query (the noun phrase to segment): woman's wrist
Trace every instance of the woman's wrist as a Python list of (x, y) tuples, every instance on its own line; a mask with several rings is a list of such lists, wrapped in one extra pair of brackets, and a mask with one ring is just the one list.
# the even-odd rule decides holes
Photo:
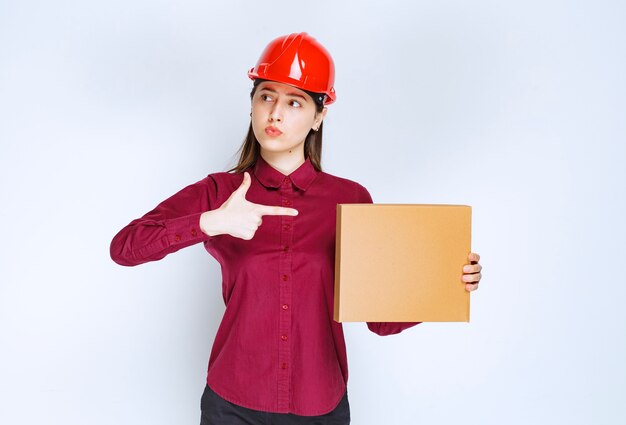
[(200, 221), (199, 225), (202, 232), (209, 236), (214, 236), (219, 235), (225, 233), (221, 227), (220, 224), (221, 211), (219, 210), (213, 210), (202, 213), (200, 217)]

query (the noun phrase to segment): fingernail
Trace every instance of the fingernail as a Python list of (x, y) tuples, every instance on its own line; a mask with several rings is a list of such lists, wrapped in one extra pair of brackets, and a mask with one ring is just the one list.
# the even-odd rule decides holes
[(463, 271), (468, 272), (470, 271), (470, 266), (464, 266), (463, 269)]

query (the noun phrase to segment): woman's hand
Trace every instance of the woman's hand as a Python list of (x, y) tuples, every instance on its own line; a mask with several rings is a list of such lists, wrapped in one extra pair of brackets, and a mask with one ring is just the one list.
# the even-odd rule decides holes
[(269, 206), (257, 204), (248, 201), (244, 198), (251, 184), (251, 178), (249, 173), (245, 172), (243, 182), (218, 209), (206, 212), (201, 215), (200, 222), (200, 227), (203, 232), (209, 236), (213, 236), (221, 234), (228, 234), (232, 236), (246, 240), (252, 239), (259, 226), (262, 224), (262, 217), (265, 215), (285, 215), (296, 216), (299, 212), (292, 208), (288, 208), (276, 206)]
[(467, 282), (465, 286), (466, 290), (471, 292), (478, 289), (479, 283), (482, 276), (481, 272), (482, 266), (477, 262), (480, 260), (480, 256), (476, 253), (469, 253), (468, 258), (470, 264), (463, 266), (463, 272), (462, 281)]

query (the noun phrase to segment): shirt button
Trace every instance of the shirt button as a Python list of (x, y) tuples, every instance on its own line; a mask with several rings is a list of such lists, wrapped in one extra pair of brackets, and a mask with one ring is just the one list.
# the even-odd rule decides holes
[(289, 276), (285, 274), (283, 276), (282, 274), (282, 279), (283, 281), (287, 281), (289, 278)]
[(284, 225), (283, 226), (283, 230), (287, 231), (291, 229), (291, 225), (290, 224), (286, 224)]
[(288, 336), (286, 335), (282, 335), (281, 338), (284, 342), (285, 341), (288, 339)]
[(282, 307), (283, 310), (286, 310), (290, 307), (286, 304), (283, 304)]
[(284, 199), (283, 201), (283, 205), (288, 206), (292, 205), (291, 204), (291, 201), (288, 199)]
[(181, 236), (177, 234), (176, 236), (175, 234), (175, 241), (177, 241), (177, 242), (181, 240)]
[(196, 229), (192, 229), (191, 232), (191, 234), (194, 238), (197, 234), (197, 233)]
[(283, 182), (285, 185), (289, 183), (289, 177), (284, 177)]
[(287, 367), (287, 363), (283, 362), (281, 364), (281, 369), (286, 369)]

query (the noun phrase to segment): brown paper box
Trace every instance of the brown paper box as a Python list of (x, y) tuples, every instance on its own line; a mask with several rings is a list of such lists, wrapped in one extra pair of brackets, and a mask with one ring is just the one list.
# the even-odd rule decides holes
[(471, 207), (462, 205), (401, 205), (379, 204), (339, 204), (337, 208), (335, 291), (334, 320), (340, 322), (469, 322), (469, 294), (461, 280), (463, 265), (468, 264), (468, 255), (471, 251)]

